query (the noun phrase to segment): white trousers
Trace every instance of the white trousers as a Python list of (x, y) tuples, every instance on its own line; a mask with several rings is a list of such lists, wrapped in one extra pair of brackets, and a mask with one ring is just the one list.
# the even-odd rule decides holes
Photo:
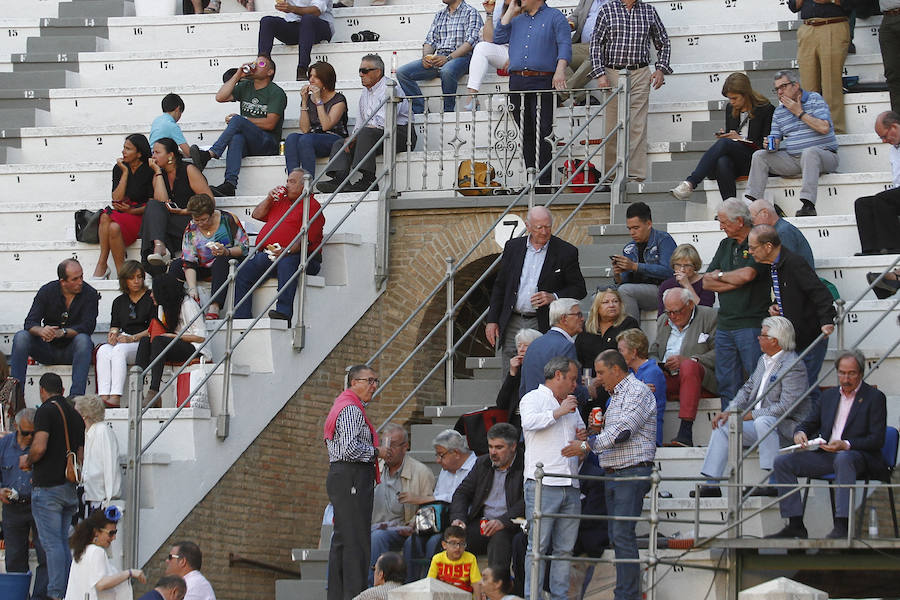
[(115, 345), (103, 344), (98, 350), (96, 356), (96, 371), (98, 390), (98, 395), (122, 395), (127, 375), (128, 364), (133, 364), (135, 360), (139, 342), (125, 343), (120, 342)]
[(478, 91), (487, 72), (489, 67), (496, 69), (503, 68), (509, 60), (508, 45), (500, 45), (488, 42), (480, 41), (475, 45), (469, 67), (469, 74), (467, 88)]

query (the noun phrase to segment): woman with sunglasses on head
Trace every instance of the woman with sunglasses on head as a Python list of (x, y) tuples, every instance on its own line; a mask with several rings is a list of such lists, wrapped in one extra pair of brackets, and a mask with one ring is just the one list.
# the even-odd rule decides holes
[(130, 581), (134, 579), (146, 584), (146, 577), (141, 569), (118, 570), (113, 564), (108, 555), (110, 545), (117, 534), (117, 523), (121, 517), (121, 513), (116, 507), (112, 506), (104, 510), (97, 510), (77, 525), (69, 541), (73, 554), (65, 600), (115, 600), (132, 600), (133, 596)]
[(96, 354), (97, 391), (105, 405), (110, 408), (119, 408), (127, 375), (127, 366), (134, 363), (140, 339), (149, 336), (149, 324), (154, 312), (154, 305), (145, 282), (145, 272), (140, 263), (134, 260), (127, 260), (119, 271), (119, 288), (122, 294), (115, 299), (112, 305), (110, 327), (106, 343), (100, 346)]
[(83, 453), (82, 476), (83, 493), (82, 497), (85, 509), (85, 515), (89, 515), (95, 510), (108, 508), (112, 499), (120, 496), (121, 476), (118, 459), (119, 451), (117, 440), (111, 428), (104, 422), (105, 410), (103, 401), (96, 395), (88, 395), (75, 398), (75, 408), (85, 421), (85, 440)]

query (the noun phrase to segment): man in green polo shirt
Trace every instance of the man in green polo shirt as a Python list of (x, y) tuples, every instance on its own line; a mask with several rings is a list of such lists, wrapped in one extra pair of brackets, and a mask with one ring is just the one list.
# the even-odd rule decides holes
[(219, 103), (236, 101), (240, 103), (240, 114), (230, 114), (225, 119), (227, 127), (208, 151), (201, 150), (195, 145), (191, 145), (190, 152), (193, 163), (202, 171), (211, 158), (220, 158), (227, 148), (225, 175), (225, 181), (218, 186), (210, 187), (215, 196), (235, 196), (242, 157), (248, 156), (278, 155), (287, 97), (283, 89), (273, 82), (276, 66), (270, 56), (260, 56), (254, 61), (241, 66), (222, 86), (215, 96)]
[(768, 307), (771, 303), (771, 283), (770, 270), (767, 265), (756, 262), (748, 249), (748, 239), (752, 224), (749, 209), (743, 201), (732, 198), (721, 203), (717, 210), (721, 230), (725, 232), (726, 238), (722, 240), (703, 278), (703, 289), (717, 292), (719, 301), (718, 324), (716, 335), (716, 376), (723, 410), (731, 401), (746, 378), (743, 373), (752, 374), (761, 353), (757, 338), (760, 333), (762, 319), (768, 315)]

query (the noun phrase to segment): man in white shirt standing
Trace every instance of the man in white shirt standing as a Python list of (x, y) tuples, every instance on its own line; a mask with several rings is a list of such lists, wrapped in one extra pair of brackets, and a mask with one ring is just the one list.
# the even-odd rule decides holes
[(166, 575), (180, 575), (186, 582), (187, 590), (183, 600), (217, 600), (212, 587), (200, 571), (202, 564), (202, 552), (194, 542), (182, 541), (173, 545), (166, 559)]
[[(571, 443), (577, 440), (585, 441), (587, 437), (585, 425), (577, 410), (577, 402), (574, 393), (579, 373), (579, 362), (563, 356), (550, 358), (544, 369), (545, 383), (524, 395), (520, 404), (520, 409), (525, 448), (525, 469), (524, 474), (525, 512), (529, 527), (529, 536), (525, 572), (531, 574), (531, 558), (534, 544), (535, 474), (537, 463), (542, 463), (545, 473), (577, 475), (580, 462), (589, 450), (587, 444)], [(578, 480), (567, 477), (548, 477), (542, 479), (541, 513), (580, 514), (581, 506)], [(541, 518), (539, 547), (542, 554), (552, 553), (557, 556), (570, 556), (578, 534), (579, 520), (572, 518)], [(565, 600), (568, 594), (570, 562), (566, 560), (552, 561), (550, 568), (550, 590), (552, 600)], [(525, 576), (525, 597), (530, 597), (531, 577)], [(538, 568), (537, 584), (539, 589), (543, 588), (543, 568)]]
[[(327, 181), (320, 181), (317, 185), (318, 190), (324, 193), (332, 193), (347, 179), (351, 170), (360, 164), (359, 177), (352, 182), (348, 182), (340, 191), (347, 192), (363, 192), (372, 187), (372, 191), (378, 190), (375, 175), (375, 157), (383, 153), (382, 137), (385, 133), (385, 110), (389, 103), (381, 104), (385, 97), (388, 79), (384, 75), (385, 64), (378, 54), (367, 54), (362, 58), (359, 70), (360, 81), (365, 89), (361, 92), (359, 103), (359, 111), (353, 135), (359, 134), (341, 153), (345, 140), (341, 139), (335, 142), (331, 150), (331, 159), (340, 154), (326, 173), (333, 178)], [(408, 131), (409, 115), (409, 102), (404, 99), (400, 103), (397, 114), (395, 145), (396, 152), (402, 152), (415, 147), (417, 140), (417, 136), (414, 129)], [(394, 89), (399, 97), (405, 97), (403, 90), (398, 86)], [(377, 145), (376, 151), (366, 159), (367, 153)]]

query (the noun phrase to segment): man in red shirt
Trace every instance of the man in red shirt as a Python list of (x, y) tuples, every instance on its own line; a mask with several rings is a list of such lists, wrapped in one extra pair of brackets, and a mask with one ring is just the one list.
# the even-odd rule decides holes
[[(277, 276), (279, 294), (275, 310), (268, 311), (269, 318), (290, 321), (293, 311), (293, 300), (296, 292), (297, 278), (287, 282), (299, 270), (301, 245), (299, 241), (292, 243), (302, 227), (304, 203), (292, 206), (303, 193), (303, 169), (294, 169), (289, 175), (285, 185), (274, 188), (252, 212), (252, 218), (266, 223), (256, 237), (256, 249), (253, 255), (244, 261), (237, 274), (235, 288), (236, 304), (264, 274), (278, 256), (286, 254), (265, 278)], [(322, 243), (325, 218), (323, 213), (314, 219), (321, 205), (309, 194), (309, 217), (311, 221), (307, 236), (308, 262), (306, 272), (311, 275), (319, 274), (322, 261), (321, 251), (313, 255)], [(251, 318), (252, 301), (249, 299), (235, 310), (235, 318)], [(282, 223), (277, 224), (285, 213), (289, 213)]]

